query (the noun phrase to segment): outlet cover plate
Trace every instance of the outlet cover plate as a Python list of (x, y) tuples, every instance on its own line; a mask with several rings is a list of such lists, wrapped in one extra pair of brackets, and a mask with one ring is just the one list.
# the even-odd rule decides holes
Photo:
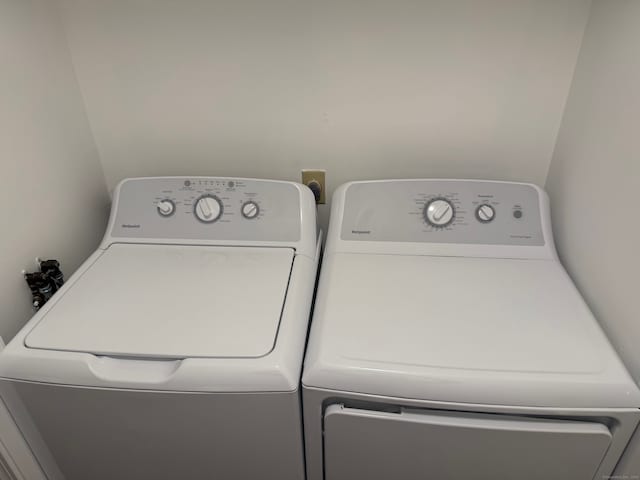
[(302, 184), (307, 185), (313, 181), (317, 181), (320, 185), (321, 189), (320, 193), (320, 197), (316, 203), (319, 204), (326, 204), (326, 187), (325, 180), (326, 170), (319, 170), (303, 169), (302, 172)]

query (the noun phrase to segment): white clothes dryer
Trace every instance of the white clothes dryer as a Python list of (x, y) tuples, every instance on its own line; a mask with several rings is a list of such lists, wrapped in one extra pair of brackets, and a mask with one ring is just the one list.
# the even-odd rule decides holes
[(290, 182), (210, 177), (163, 177), (126, 179), (116, 187), (107, 232), (99, 248), (0, 353), (0, 377), (22, 403), (14, 408), (23, 432), (51, 479), (75, 480), (253, 478), (304, 479), (301, 403), (298, 388), (318, 260), (314, 195), (304, 186)]
[(640, 393), (556, 256), (546, 194), (534, 185), (503, 182), (446, 180), (393, 180), (349, 183), (339, 188), (335, 195), (302, 380), (308, 480), (427, 480), (588, 480), (610, 475), (640, 418)]

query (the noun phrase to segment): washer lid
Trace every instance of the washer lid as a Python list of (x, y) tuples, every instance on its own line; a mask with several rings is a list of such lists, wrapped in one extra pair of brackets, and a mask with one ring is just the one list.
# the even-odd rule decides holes
[(114, 244), (70, 286), (43, 317), (25, 339), (25, 345), (30, 348), (82, 352), (112, 356), (168, 358), (205, 357), (259, 357), (268, 354), (274, 347), (295, 251), (289, 248), (268, 248)]
[(456, 402), (510, 405), (638, 407), (640, 394), (595, 320), (560, 264), (556, 261), (360, 254), (333, 254), (324, 262), (302, 382), (307, 386), (399, 397)]

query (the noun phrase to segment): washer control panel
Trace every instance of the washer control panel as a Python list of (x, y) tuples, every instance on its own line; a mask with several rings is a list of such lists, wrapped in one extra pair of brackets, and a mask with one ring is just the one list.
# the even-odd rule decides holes
[(514, 245), (541, 246), (545, 244), (542, 226), (539, 192), (534, 186), (520, 183), (480, 181), (437, 180), (392, 180), (379, 182), (356, 182), (348, 186), (345, 193), (343, 219), (341, 231), (341, 240), (418, 242), (499, 245)]
[(286, 241), (298, 241), (301, 235), (300, 192), (293, 183), (276, 181), (207, 177), (160, 177), (130, 179), (123, 182), (117, 190), (117, 209), (111, 232), (112, 237), (166, 239)]

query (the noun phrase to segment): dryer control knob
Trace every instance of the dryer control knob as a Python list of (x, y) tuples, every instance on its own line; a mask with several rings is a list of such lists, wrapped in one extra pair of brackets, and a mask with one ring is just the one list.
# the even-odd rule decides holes
[(259, 213), (259, 208), (258, 204), (253, 201), (248, 201), (242, 205), (241, 210), (242, 216), (247, 219), (253, 219), (257, 217)]
[(427, 203), (424, 209), (424, 217), (428, 224), (437, 227), (444, 227), (450, 224), (454, 220), (455, 214), (454, 206), (449, 200), (442, 198), (436, 198)]
[(476, 218), (482, 223), (488, 223), (492, 221), (495, 217), (495, 210), (491, 205), (487, 204), (482, 204), (477, 208), (476, 213)]
[(194, 208), (194, 213), (197, 219), (205, 223), (212, 223), (219, 219), (223, 211), (223, 206), (220, 200), (215, 195), (202, 195), (196, 202)]
[(157, 206), (157, 210), (160, 215), (164, 217), (168, 217), (172, 215), (175, 211), (175, 205), (173, 201), (169, 199), (165, 199), (158, 202)]

